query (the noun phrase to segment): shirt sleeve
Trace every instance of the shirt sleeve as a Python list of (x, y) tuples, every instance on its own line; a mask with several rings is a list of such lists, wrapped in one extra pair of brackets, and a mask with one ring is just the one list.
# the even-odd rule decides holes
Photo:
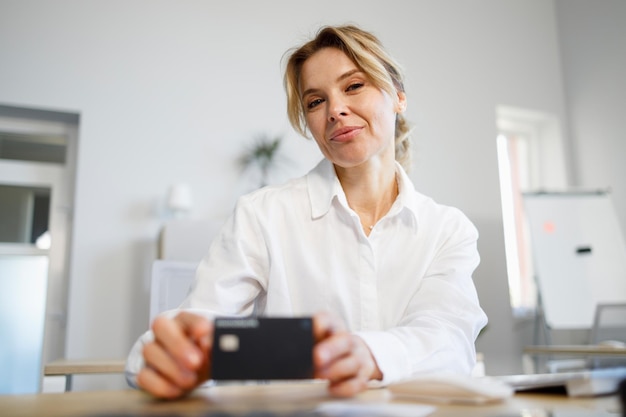
[(239, 200), (233, 213), (210, 246), (208, 253), (199, 264), (193, 289), (181, 307), (204, 309), (215, 315), (241, 316), (255, 314), (259, 307), (258, 303), (262, 301), (262, 296), (267, 286), (267, 278), (269, 274), (269, 264), (266, 241), (254, 212), (254, 207), (245, 195)]
[[(218, 315), (239, 316), (254, 314), (259, 302), (263, 301), (262, 293), (266, 284), (260, 277), (267, 277), (267, 257), (264, 239), (256, 222), (252, 206), (242, 197), (232, 215), (220, 231), (210, 247), (207, 256), (201, 261), (197, 271), (193, 289), (178, 309), (161, 313), (173, 317), (182, 310), (194, 312), (210, 319)], [(125, 373), (126, 380), (129, 386), (137, 388), (136, 376), (144, 365), (142, 351), (145, 344), (153, 340), (152, 331), (146, 331), (133, 345), (126, 360)]]
[(475, 341), (480, 331), (487, 324), (487, 318), (479, 303), (472, 275), (479, 262), (477, 247), (478, 232), (471, 222), (459, 211), (454, 209), (437, 234), (438, 238), (433, 240), (433, 244), (438, 245), (431, 263), (400, 322), (396, 327), (381, 331), (356, 332), (367, 344), (383, 374), (383, 385), (418, 373), (433, 372), (449, 372), (470, 374), (475, 364)]
[(144, 362), (142, 352), (144, 345), (150, 342), (154, 339), (152, 331), (148, 331), (139, 337), (131, 349), (127, 357), (125, 367), (125, 378), (128, 385), (133, 388), (139, 388), (137, 381), (137, 375), (144, 366)]

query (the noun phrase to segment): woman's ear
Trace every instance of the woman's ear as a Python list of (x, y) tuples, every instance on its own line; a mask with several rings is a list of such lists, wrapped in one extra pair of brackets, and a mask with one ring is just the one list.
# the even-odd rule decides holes
[(402, 113), (406, 110), (407, 104), (406, 93), (400, 91), (397, 93), (398, 99), (396, 106), (396, 113)]

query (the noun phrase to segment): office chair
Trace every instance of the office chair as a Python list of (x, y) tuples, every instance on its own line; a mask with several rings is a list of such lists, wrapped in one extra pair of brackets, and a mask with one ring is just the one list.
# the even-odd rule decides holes
[(593, 325), (591, 331), (590, 339), (592, 344), (597, 344), (608, 341), (612, 341), (621, 342), (626, 344), (626, 302), (624, 303), (599, 303), (596, 307)]
[[(594, 320), (590, 334), (590, 343), (595, 345), (620, 346), (626, 347), (626, 303), (598, 303), (595, 310)], [(595, 368), (626, 365), (626, 359), (622, 358), (593, 358), (590, 365)]]
[(198, 263), (196, 262), (184, 262), (164, 260), (157, 260), (153, 262), (151, 282), (150, 309), (149, 320), (150, 324), (158, 314), (168, 310), (177, 308), (187, 296), (193, 284)]

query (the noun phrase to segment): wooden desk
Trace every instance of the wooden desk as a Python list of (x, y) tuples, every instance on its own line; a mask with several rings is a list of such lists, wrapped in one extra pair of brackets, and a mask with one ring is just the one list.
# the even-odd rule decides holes
[(44, 376), (59, 376), (64, 375), (66, 379), (65, 391), (71, 391), (72, 385), (72, 376), (75, 374), (97, 374), (120, 373), (124, 373), (125, 367), (125, 359), (97, 359), (83, 360), (61, 359), (46, 364), (44, 368)]
[[(263, 410), (270, 410), (288, 413), (295, 410), (314, 410), (321, 402), (338, 401), (327, 396), (324, 384), (297, 384), (278, 386), (238, 386), (216, 387), (197, 390), (192, 396), (176, 401), (159, 401), (140, 391), (133, 390), (111, 391), (77, 392), (32, 395), (0, 396), (0, 415), (16, 417), (84, 417), (103, 416), (108, 413), (125, 415), (199, 417), (218, 410), (242, 413)], [(546, 417), (554, 414), (584, 416), (620, 416), (620, 407), (617, 397), (581, 398), (571, 398), (561, 395), (539, 394), (519, 394), (503, 402), (486, 405), (434, 405), (438, 407), (429, 417), (496, 417), (509, 416)], [(389, 392), (383, 388), (366, 392), (349, 401), (380, 403), (390, 401)]]
[(528, 346), (523, 349), (524, 354), (535, 355), (569, 355), (576, 356), (603, 357), (607, 356), (612, 357), (622, 357), (626, 358), (626, 347), (617, 347), (601, 345), (539, 345), (537, 346)]

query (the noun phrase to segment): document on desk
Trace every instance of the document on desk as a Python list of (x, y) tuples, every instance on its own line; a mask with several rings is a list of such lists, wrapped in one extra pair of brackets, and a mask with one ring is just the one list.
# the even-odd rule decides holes
[[(383, 388), (373, 388), (359, 395), (360, 400), (367, 400), (368, 404), (387, 403), (395, 398), (413, 405), (424, 404), (472, 404), (479, 405), (503, 401), (513, 395), (514, 390), (510, 384), (491, 377), (474, 377), (467, 375), (445, 374), (423, 374), (391, 384)], [(264, 398), (271, 398), (293, 402), (329, 398), (326, 381), (318, 380), (304, 380), (299, 382), (274, 381), (240, 384), (221, 384), (208, 387), (205, 394), (214, 402), (221, 403), (239, 401), (243, 398), (255, 399)], [(342, 405), (333, 405), (332, 407), (345, 407)]]
[[(231, 403), (252, 402), (262, 404), (277, 402), (285, 406), (290, 404), (296, 407), (304, 407), (308, 413), (315, 412), (311, 415), (321, 415), (329, 417), (424, 417), (430, 415), (436, 410), (436, 406), (417, 402), (393, 403), (389, 391), (383, 388), (373, 388), (359, 394), (352, 398), (344, 400), (334, 398), (329, 395), (326, 381), (315, 380), (298, 382), (290, 381), (280, 381), (260, 383), (230, 384), (218, 385), (201, 390), (212, 403), (227, 405)], [(313, 408), (309, 408), (312, 404)]]
[(341, 401), (339, 402), (329, 402), (321, 404), (315, 411), (319, 412), (328, 417), (361, 417), (365, 416), (372, 417), (424, 417), (433, 413), (437, 408), (431, 405), (417, 404), (372, 403), (360, 403), (348, 401)]
[(490, 377), (474, 377), (467, 375), (441, 373), (418, 375), (406, 380), (391, 384), (387, 387), (393, 396), (398, 398), (441, 403), (476, 404), (483, 404), (502, 401), (512, 396), (514, 392), (513, 388), (506, 382)]

